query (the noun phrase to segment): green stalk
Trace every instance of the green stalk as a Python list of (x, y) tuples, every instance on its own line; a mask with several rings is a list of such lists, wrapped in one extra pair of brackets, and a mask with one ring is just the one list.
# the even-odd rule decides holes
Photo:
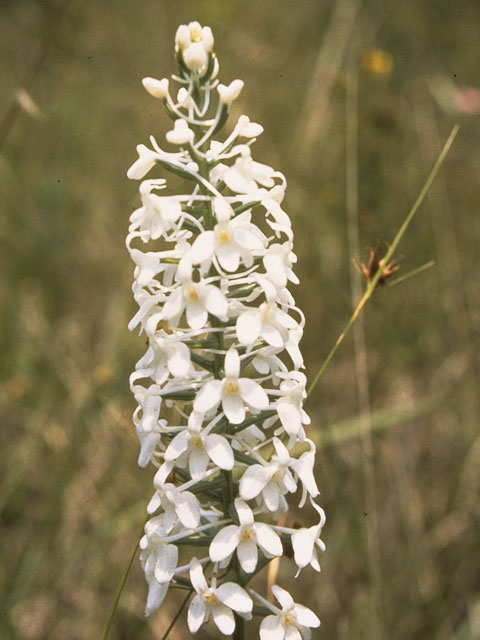
[(132, 552), (125, 570), (122, 580), (120, 584), (111, 610), (108, 618), (104, 633), (101, 640), (107, 640), (118, 606), (120, 599), (122, 593), (125, 585), (133, 563), (140, 541), (143, 536), (144, 531), (144, 527), (147, 520), (145, 520), (142, 526), (142, 530), (141, 534), (138, 539)]
[[(446, 141), (442, 150), (439, 155), (418, 196), (397, 233), (386, 254), (383, 259), (383, 264), (389, 263), (402, 238), (425, 197), (439, 170), (444, 161), (459, 130), (459, 125), (455, 125)], [(366, 289), (344, 329), (338, 337), (334, 345), (313, 380), (307, 391), (308, 398), (321, 377), (341, 344), (363, 309), (372, 296), (382, 275), (382, 268), (380, 267), (372, 278), (368, 283)]]

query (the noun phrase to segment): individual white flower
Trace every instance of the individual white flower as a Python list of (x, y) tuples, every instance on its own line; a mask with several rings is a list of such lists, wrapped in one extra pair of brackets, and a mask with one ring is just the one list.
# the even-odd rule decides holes
[(287, 282), (290, 281), (297, 285), (299, 281), (292, 269), (292, 264), (298, 260), (292, 250), (292, 241), (287, 241), (282, 244), (278, 243), (271, 244), (263, 258), (263, 262), (267, 275), (277, 288), (280, 289), (287, 286)]
[(269, 463), (257, 464), (247, 467), (240, 481), (240, 496), (245, 500), (249, 500), (255, 498), (261, 493), (268, 510), (274, 512), (279, 508), (281, 497), (289, 492), (292, 493), (296, 490), (297, 484), (289, 467), (292, 460), (288, 450), (278, 438), (273, 438), (276, 455), (273, 455)]
[(201, 43), (206, 52), (211, 52), (214, 44), (214, 40), (211, 28), (207, 26), (203, 27), (196, 20), (186, 25), (180, 25), (177, 30), (175, 38), (175, 43), (180, 50), (184, 50), (189, 47), (192, 43), (197, 42)]
[(240, 94), (242, 90), (244, 85), (243, 81), (237, 79), (232, 81), (228, 86), (221, 84), (217, 85), (217, 89), (219, 96), (220, 102), (225, 105), (230, 105)]
[(237, 124), (234, 129), (232, 136), (236, 136), (248, 138), (252, 138), (257, 137), (262, 133), (264, 129), (260, 124), (250, 121), (249, 117), (245, 115), (241, 115), (238, 120)]
[(145, 431), (151, 431), (157, 423), (159, 416), (162, 401), (161, 388), (158, 384), (152, 384), (147, 387), (135, 383), (137, 379), (145, 377), (143, 371), (136, 371), (130, 375), (130, 387), (141, 410), (142, 415), (141, 420), (141, 428)]
[(174, 523), (166, 521), (164, 514), (150, 518), (145, 525), (145, 534), (140, 541), (140, 549), (148, 549), (153, 556), (155, 564), (154, 569), (155, 578), (159, 584), (169, 583), (173, 577), (178, 561), (178, 547), (168, 542), (168, 537)]
[(190, 108), (194, 108), (195, 102), (192, 96), (189, 92), (185, 87), (181, 87), (178, 92), (177, 97), (177, 102), (178, 106), (186, 109)]
[(247, 268), (253, 265), (254, 257), (254, 252), (258, 252), (263, 250), (266, 239), (260, 230), (250, 222), (251, 218), (250, 212), (245, 212), (231, 219), (233, 211), (227, 201), (222, 198), (215, 198), (213, 204), (214, 210), (218, 221), (213, 230), (208, 230), (200, 234), (193, 243), (190, 255), (193, 264), (209, 264), (213, 256), (216, 256), (221, 267), (228, 272), (233, 272), (237, 270), (241, 260)]
[(240, 379), (240, 360), (237, 350), (232, 347), (228, 351), (225, 357), (225, 378), (221, 380), (209, 380), (199, 391), (194, 401), (194, 410), (203, 413), (207, 413), (217, 408), (220, 402), (227, 418), (232, 424), (239, 424), (245, 420), (246, 408), (255, 413), (266, 409), (269, 404), (268, 396), (264, 389), (256, 382), (246, 377)]
[[(280, 206), (283, 200), (285, 193), (285, 189), (286, 181), (282, 184), (277, 184), (268, 190), (261, 188), (256, 192), (255, 196), (262, 204), (273, 219), (273, 223), (268, 218), (267, 220), (271, 227), (279, 233), (283, 233), (287, 235), (291, 241), (293, 235), (291, 229), (291, 222), (289, 217)], [(275, 176), (280, 177), (285, 181), (283, 174), (275, 171)]]
[(203, 27), (197, 22), (192, 22), (187, 25), (181, 25), (177, 30), (175, 41), (178, 49), (181, 53), (186, 66), (193, 71), (201, 71), (207, 66), (208, 60), (208, 54), (212, 52), (214, 41), (212, 32), (209, 27)]
[(300, 503), (301, 508), (306, 500), (307, 494), (314, 498), (320, 494), (314, 477), (313, 470), (315, 459), (315, 444), (310, 440), (306, 438), (305, 442), (310, 445), (310, 449), (301, 454), (298, 458), (292, 458), (290, 462), (290, 467), (301, 481), (303, 488), (302, 497)]
[(192, 558), (190, 565), (190, 579), (196, 594), (192, 600), (188, 612), (188, 626), (191, 633), (196, 633), (202, 624), (206, 623), (211, 615), (221, 633), (225, 635), (231, 635), (235, 629), (234, 611), (243, 616), (249, 618), (252, 610), (253, 604), (249, 595), (242, 587), (232, 582), (225, 583), (216, 588), (214, 579), (210, 587), (207, 582), (198, 558)]
[(141, 179), (151, 170), (161, 156), (144, 145), (141, 144), (136, 147), (139, 157), (128, 170), (127, 177), (131, 179)]
[(142, 81), (144, 87), (153, 97), (161, 99), (165, 98), (168, 94), (169, 81), (167, 77), (160, 80), (149, 77), (145, 77)]
[(169, 584), (168, 582), (160, 584), (155, 577), (155, 571), (156, 561), (155, 556), (150, 549), (145, 549), (140, 552), (140, 559), (148, 586), (148, 594), (145, 609), (145, 616), (148, 616), (161, 606), (169, 589)]
[(206, 51), (201, 43), (192, 43), (188, 48), (184, 50), (183, 54), (183, 58), (185, 63), (188, 68), (194, 71), (200, 71), (205, 68), (208, 62), (208, 56)]
[(241, 154), (236, 160), (233, 166), (228, 168), (222, 175), (222, 179), (234, 193), (253, 195), (258, 189), (257, 183), (268, 188), (275, 186), (273, 177), (274, 171), (271, 167), (254, 161), (251, 157), (250, 147), (245, 145), (241, 147)]
[(263, 303), (258, 308), (249, 308), (238, 317), (236, 325), (236, 335), (241, 345), (248, 346), (254, 344), (257, 339), (261, 338), (270, 345), (277, 348), (283, 348), (288, 338), (288, 329), (293, 329), (297, 327), (297, 322), (285, 312), (279, 308), (277, 304), (273, 301), (268, 301)]
[(194, 136), (194, 132), (189, 128), (188, 124), (185, 120), (181, 119), (177, 119), (174, 123), (174, 128), (166, 133), (166, 137), (167, 141), (173, 144), (182, 146), (187, 144), (193, 142)]
[(141, 233), (141, 237), (145, 241), (152, 239), (157, 239), (175, 227), (183, 213), (181, 204), (176, 198), (169, 196), (160, 196), (151, 190), (165, 188), (165, 181), (155, 180), (146, 180), (141, 184), (140, 191), (142, 198), (143, 206), (132, 213), (130, 220), (131, 223), (128, 231), (132, 232), (138, 229)]
[(200, 329), (206, 325), (209, 313), (223, 321), (227, 319), (228, 302), (218, 287), (202, 282), (194, 282), (192, 278), (192, 267), (189, 255), (185, 256), (179, 262), (175, 278), (180, 285), (172, 292), (165, 303), (162, 314), (163, 318), (168, 321), (170, 326), (176, 327), (184, 310), (186, 314), (186, 319), (189, 326), (193, 329)]
[(200, 24), (195, 22), (188, 25), (183, 24), (178, 27), (176, 33), (175, 38), (175, 42), (176, 46), (181, 50), (186, 49), (192, 43), (192, 39), (190, 33), (190, 25), (194, 28), (197, 30), (200, 28)]
[(262, 622), (260, 628), (260, 640), (310, 640), (311, 636), (310, 628), (316, 628), (320, 626), (320, 621), (314, 612), (302, 605), (295, 603), (289, 592), (276, 585), (272, 585), (272, 592), (283, 609), (276, 615), (267, 616)]
[(212, 562), (223, 562), (230, 558), (235, 549), (242, 569), (247, 573), (251, 573), (255, 570), (258, 560), (258, 547), (262, 550), (265, 556), (270, 558), (282, 555), (283, 549), (280, 537), (268, 524), (254, 521), (253, 513), (249, 506), (242, 500), (238, 498), (234, 501), (240, 525), (228, 525), (220, 530), (210, 544), (209, 553)]
[(320, 538), (321, 533), (325, 522), (325, 512), (315, 502), (310, 501), (319, 514), (320, 518), (318, 524), (308, 528), (302, 528), (295, 531), (291, 536), (291, 541), (294, 552), (294, 559), (298, 569), (295, 577), (297, 577), (302, 569), (310, 564), (315, 571), (320, 571), (320, 565), (318, 559), (317, 548), (324, 552), (326, 547), (324, 543)]
[(232, 470), (234, 463), (233, 452), (227, 439), (219, 434), (207, 434), (202, 432), (203, 415), (193, 412), (189, 415), (188, 428), (181, 431), (173, 438), (166, 450), (164, 456), (166, 462), (177, 461), (178, 466), (184, 466), (188, 463), (189, 472), (193, 480), (199, 480), (203, 478), (210, 460), (221, 469)]
[(134, 274), (138, 284), (140, 287), (144, 287), (148, 285), (161, 269), (161, 257), (155, 252), (143, 252), (133, 248), (130, 253), (132, 259), (137, 265)]
[(199, 526), (200, 518), (200, 506), (198, 500), (194, 494), (170, 483), (157, 482), (158, 471), (154, 479), (154, 485), (157, 489), (150, 501), (147, 507), (147, 513), (151, 514), (161, 507), (168, 518), (172, 518), (176, 516), (185, 528), (194, 530)]
[(162, 385), (167, 379), (169, 375), (181, 379), (186, 377), (195, 373), (191, 363), (190, 352), (188, 348), (181, 340), (181, 335), (171, 334), (170, 335), (163, 331), (159, 331), (150, 337), (149, 341), (150, 345), (144, 355), (136, 364), (136, 371), (142, 371), (142, 377), (151, 377), (157, 385)]
[(133, 421), (136, 428), (136, 432), (140, 442), (140, 450), (138, 458), (138, 465), (141, 467), (146, 467), (151, 460), (153, 459), (155, 450), (160, 441), (162, 432), (165, 432), (166, 421), (163, 419), (158, 420), (156, 424), (152, 428), (146, 429), (143, 427), (142, 420), (138, 417), (142, 410), (141, 406), (138, 406), (133, 415)]
[(285, 432), (290, 436), (303, 440), (305, 436), (303, 424), (310, 425), (310, 419), (302, 407), (303, 400), (306, 396), (305, 385), (306, 387), (306, 378), (304, 374), (298, 371), (292, 371), (287, 373), (278, 373), (279, 377), (284, 378), (280, 386), (281, 397), (276, 401), (276, 409)]

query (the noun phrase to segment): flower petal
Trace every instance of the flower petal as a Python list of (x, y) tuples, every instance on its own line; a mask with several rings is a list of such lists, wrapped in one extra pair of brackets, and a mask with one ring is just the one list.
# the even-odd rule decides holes
[(237, 337), (240, 343), (245, 346), (249, 346), (255, 342), (259, 336), (262, 328), (262, 318), (260, 313), (256, 310), (252, 311), (248, 311), (240, 315), (238, 319), (237, 318), (236, 329)]
[(227, 418), (231, 424), (239, 424), (243, 422), (245, 418), (245, 409), (243, 401), (241, 397), (235, 394), (235, 395), (225, 395), (222, 401), (222, 406), (224, 411)]
[(275, 597), (280, 604), (284, 612), (292, 608), (295, 604), (293, 599), (289, 592), (282, 588), (277, 585), (273, 585), (271, 589)]
[(172, 292), (166, 301), (162, 311), (162, 315), (164, 319), (168, 320), (180, 314), (184, 309), (182, 289), (179, 287)]
[(192, 264), (204, 263), (210, 260), (214, 253), (216, 245), (215, 240), (215, 233), (212, 231), (205, 231), (197, 237), (192, 246), (189, 253)]
[(251, 613), (253, 606), (252, 600), (246, 591), (236, 583), (230, 582), (223, 584), (215, 590), (215, 594), (222, 603), (234, 610), (240, 613)]
[(245, 526), (252, 525), (254, 521), (253, 513), (250, 507), (241, 499), (237, 498), (235, 501), (235, 508), (239, 517), (239, 521), (241, 526)]
[(197, 558), (193, 557), (190, 562), (190, 580), (195, 591), (199, 594), (201, 594), (207, 590), (208, 586), (204, 575), (202, 566)]
[(191, 633), (195, 633), (205, 621), (207, 613), (207, 609), (205, 603), (199, 595), (196, 595), (193, 599), (189, 607), (187, 619), (188, 623), (188, 627)]
[(291, 541), (294, 551), (294, 558), (295, 562), (299, 568), (304, 568), (311, 562), (316, 536), (312, 530), (304, 528), (292, 534)]
[(261, 331), (261, 336), (267, 343), (276, 348), (283, 348), (285, 343), (279, 330), (275, 326), (270, 323), (263, 323)]
[(229, 525), (220, 530), (215, 536), (210, 545), (209, 550), (210, 559), (214, 562), (220, 562), (230, 556), (237, 547), (240, 539), (240, 528), (235, 525)]
[(168, 582), (172, 579), (175, 570), (177, 566), (178, 556), (178, 547), (172, 544), (163, 545), (163, 544), (159, 554), (156, 559), (155, 566), (155, 572), (154, 574), (157, 581), (161, 584)]
[(301, 633), (297, 627), (290, 624), (285, 628), (284, 640), (307, 640), (311, 637), (310, 632), (306, 629), (305, 637), (303, 639)]
[(263, 551), (271, 556), (281, 556), (283, 553), (283, 548), (280, 537), (278, 535), (270, 526), (264, 523), (255, 523), (254, 528), (258, 545)]
[(195, 399), (193, 407), (195, 412), (205, 413), (216, 407), (220, 402), (222, 395), (222, 381), (218, 380), (210, 380), (199, 391)]
[(217, 246), (216, 253), (217, 258), (221, 266), (225, 271), (229, 272), (233, 272), (237, 271), (239, 266), (240, 260), (240, 256), (237, 250), (230, 244), (221, 245)]
[(214, 285), (206, 287), (204, 304), (209, 313), (220, 319), (225, 321), (227, 318), (228, 304), (226, 299), (222, 292)]
[(239, 544), (237, 548), (237, 555), (241, 566), (243, 570), (247, 573), (252, 573), (255, 569), (257, 565), (258, 559), (258, 551), (255, 542), (251, 541), (244, 541)]
[(240, 371), (240, 359), (237, 350), (234, 348), (230, 348), (227, 352), (225, 358), (224, 366), (225, 370), (225, 376), (228, 378), (238, 378)]
[(260, 640), (283, 640), (284, 636), (285, 628), (282, 622), (281, 616), (277, 615), (268, 615), (262, 622), (260, 628)]
[(234, 616), (230, 608), (220, 603), (210, 607), (211, 612), (215, 623), (218, 628), (224, 635), (231, 636), (235, 628), (235, 623)]
[(294, 609), (298, 623), (303, 626), (315, 628), (320, 626), (320, 620), (314, 612), (308, 608), (300, 604), (295, 604)]
[(207, 453), (213, 462), (222, 469), (227, 470), (232, 470), (234, 463), (234, 458), (232, 449), (228, 441), (225, 437), (218, 434), (212, 434), (205, 437), (204, 444)]
[(155, 581), (157, 580), (153, 580), (149, 583), (149, 587), (146, 605), (145, 608), (145, 616), (147, 617), (157, 609), (161, 606), (169, 588), (170, 583), (160, 584)]
[(275, 471), (275, 468), (267, 468), (259, 464), (255, 464), (247, 468), (240, 481), (240, 495), (245, 500), (249, 500), (255, 498), (264, 488), (269, 481)]
[(179, 519), (184, 527), (188, 529), (194, 529), (198, 527), (200, 520), (200, 509), (198, 501), (194, 494), (187, 491), (185, 491), (178, 494), (175, 505), (175, 510)]
[(238, 382), (243, 400), (252, 408), (257, 411), (265, 410), (269, 404), (268, 396), (264, 389), (256, 382), (248, 378), (241, 378)]
[(167, 448), (164, 456), (165, 460), (170, 461), (176, 460), (187, 448), (190, 439), (190, 435), (186, 429), (178, 433), (172, 440)]
[(191, 329), (196, 330), (200, 329), (206, 325), (208, 317), (208, 313), (203, 304), (198, 301), (193, 302), (189, 302), (186, 307), (186, 316), (187, 322)]
[(276, 405), (276, 409), (283, 427), (288, 435), (297, 435), (302, 429), (301, 416), (299, 408), (289, 401), (283, 398), (281, 398)]
[(168, 360), (168, 368), (172, 376), (179, 378), (183, 378), (187, 376), (189, 372), (191, 363), (190, 358), (190, 353), (188, 348), (183, 342), (178, 342), (173, 350), (169, 353)]
[(192, 479), (196, 481), (202, 479), (205, 475), (206, 470), (209, 462), (209, 457), (206, 452), (203, 448), (195, 447), (191, 453), (189, 459), (189, 471)]

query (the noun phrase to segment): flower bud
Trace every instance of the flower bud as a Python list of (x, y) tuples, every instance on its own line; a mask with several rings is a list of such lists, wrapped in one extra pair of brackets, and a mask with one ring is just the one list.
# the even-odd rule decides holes
[(190, 28), (186, 25), (180, 25), (177, 30), (175, 38), (175, 42), (178, 48), (182, 50), (186, 49), (191, 44), (190, 33)]
[(222, 104), (228, 105), (232, 103), (240, 94), (244, 86), (244, 82), (238, 79), (233, 81), (227, 86), (220, 83), (217, 88), (220, 100)]
[(200, 42), (194, 42), (187, 48), (183, 52), (183, 59), (186, 65), (190, 70), (195, 71), (199, 71), (207, 66), (208, 60), (208, 56), (203, 46)]
[(193, 141), (194, 136), (194, 132), (189, 128), (187, 122), (182, 119), (177, 119), (174, 124), (174, 129), (166, 133), (166, 137), (167, 141), (173, 144), (184, 145), (188, 143)]
[(177, 102), (180, 107), (185, 108), (193, 107), (195, 103), (190, 94), (184, 87), (181, 87), (178, 92), (177, 97)]
[(256, 137), (262, 133), (264, 129), (260, 124), (251, 122), (247, 115), (241, 115), (238, 121), (236, 128), (236, 132), (238, 136), (242, 137), (251, 138)]
[(202, 28), (199, 22), (197, 21), (193, 21), (188, 24), (190, 39), (191, 42), (200, 42), (202, 39)]
[(212, 31), (210, 27), (207, 26), (202, 28), (202, 43), (204, 48), (207, 53), (210, 53), (213, 49), (214, 43), (214, 39)]
[(165, 98), (168, 93), (169, 80), (166, 78), (161, 79), (163, 80), (158, 80), (150, 77), (146, 77), (141, 81), (144, 87), (153, 97), (161, 99)]

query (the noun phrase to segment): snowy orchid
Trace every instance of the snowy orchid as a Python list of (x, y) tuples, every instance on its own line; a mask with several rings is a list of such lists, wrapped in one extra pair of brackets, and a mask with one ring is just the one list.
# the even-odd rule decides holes
[(237, 584), (229, 582), (216, 587), (216, 578), (212, 578), (212, 585), (208, 585), (201, 566), (197, 558), (192, 558), (190, 565), (190, 579), (196, 594), (192, 600), (188, 613), (188, 624), (190, 631), (194, 633), (212, 616), (217, 627), (225, 635), (231, 635), (235, 628), (234, 611), (248, 618), (251, 613), (253, 605), (251, 598), (245, 590)]
[(235, 508), (237, 512), (240, 524), (226, 526), (218, 532), (210, 545), (209, 552), (210, 557), (213, 562), (224, 562), (231, 557), (235, 549), (242, 569), (249, 574), (255, 570), (258, 560), (258, 547), (262, 550), (266, 557), (273, 557), (282, 555), (283, 549), (280, 538), (276, 532), (267, 524), (254, 521), (253, 513), (249, 506), (242, 500), (238, 498), (235, 501)]
[(260, 640), (310, 640), (311, 636), (310, 628), (316, 628), (320, 626), (320, 621), (314, 612), (302, 605), (295, 603), (289, 592), (276, 585), (272, 585), (272, 592), (283, 609), (274, 615), (267, 616), (262, 622), (260, 628)]
[[(252, 577), (273, 558), (284, 556), (284, 544), (292, 544), (297, 571), (309, 565), (318, 570), (317, 552), (325, 547), (320, 537), (324, 521), (323, 512), (313, 500), (319, 495), (314, 476), (315, 445), (304, 432), (310, 421), (303, 408), (306, 382), (300, 345), (305, 319), (287, 286), (297, 283), (291, 221), (282, 206), (287, 181), (281, 173), (252, 159), (252, 145), (264, 127), (241, 114), (228, 135), (219, 137), (233, 102), (239, 98), (244, 84), (240, 79), (220, 85), (212, 31), (195, 21), (177, 28), (174, 51), (180, 70), (171, 79), (143, 78), (144, 89), (163, 104), (172, 123), (165, 136), (166, 149), (151, 135), (150, 146), (137, 145), (138, 155), (126, 175), (139, 182), (140, 207), (131, 214), (126, 244), (134, 265), (133, 295), (138, 308), (129, 324), (129, 330), (140, 329), (148, 345), (130, 377), (130, 387), (138, 405), (132, 417), (140, 443), (139, 466), (155, 466), (154, 492), (146, 507), (148, 518), (140, 545), (140, 557), (148, 587), (146, 616), (160, 607), (171, 585), (191, 590), (193, 596), (188, 611), (188, 629), (193, 634), (211, 618), (224, 636), (239, 632), (243, 639), (243, 621), (266, 610), (253, 606), (254, 601), (273, 612), (260, 623), (261, 640), (305, 640), (319, 619), (278, 586), (273, 591), (282, 608), (274, 607), (247, 585)], [(321, 517), (314, 527), (292, 530), (274, 523), (276, 518), (287, 509), (286, 495), (301, 490), (300, 507), (308, 498)], [(154, 171), (185, 179), (189, 193), (174, 194)], [(191, 558), (193, 544), (199, 557)]]

